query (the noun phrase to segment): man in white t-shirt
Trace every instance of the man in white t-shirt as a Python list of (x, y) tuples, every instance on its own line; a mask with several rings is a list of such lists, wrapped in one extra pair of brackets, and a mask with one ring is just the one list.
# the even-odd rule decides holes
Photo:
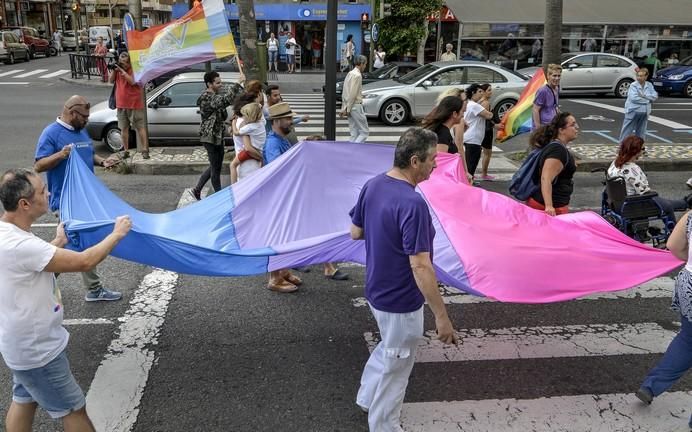
[(291, 33), (287, 33), (289, 37), (285, 45), (286, 49), (287, 61), (288, 73), (295, 73), (295, 48), (297, 44), (296, 40)]
[(465, 91), (467, 96), (467, 107), (464, 116), (464, 120), (467, 125), (464, 134), (464, 139), (465, 157), (467, 165), (467, 173), (473, 176), (480, 160), (482, 152), (482, 144), (485, 133), (485, 121), (493, 119), (493, 114), (478, 103), (485, 93), (479, 84), (474, 83), (467, 87)]
[(65, 431), (93, 432), (94, 428), (86, 412), (84, 394), (71, 373), (66, 353), (69, 335), (62, 325), (63, 308), (54, 273), (79, 272), (90, 270), (106, 258), (115, 246), (126, 236), (131, 226), (130, 218), (124, 215), (116, 219), (113, 232), (98, 244), (82, 252), (75, 252), (62, 248), (68, 243), (62, 223), (58, 227), (55, 239), (48, 243), (31, 233), (31, 225), (49, 209), (48, 190), (42, 178), (32, 170), (14, 169), (6, 172), (0, 179), (0, 202), (6, 211), (0, 218), (0, 353), (13, 375), (13, 400), (6, 415), (6, 430), (10, 432), (31, 431), (36, 408), (40, 405), (53, 419), (62, 419)]

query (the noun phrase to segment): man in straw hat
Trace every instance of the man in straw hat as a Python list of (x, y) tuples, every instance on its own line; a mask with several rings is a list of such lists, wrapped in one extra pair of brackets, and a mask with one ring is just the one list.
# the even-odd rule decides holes
[[(291, 109), (288, 103), (280, 102), (269, 107), (269, 117), (272, 124), (272, 131), (267, 135), (267, 139), (263, 151), (263, 159), (264, 165), (269, 164), (291, 148), (291, 144), (287, 137), (291, 130), (292, 120), (295, 114)], [(278, 270), (270, 272), (268, 285), (268, 289), (278, 292), (284, 293), (288, 293), (297, 291), (299, 285), (302, 284), (302, 280), (287, 270)]]

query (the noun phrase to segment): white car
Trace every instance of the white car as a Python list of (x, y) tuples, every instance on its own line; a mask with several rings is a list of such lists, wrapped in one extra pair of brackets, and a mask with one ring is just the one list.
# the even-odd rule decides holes
[(525, 76), (493, 64), (475, 61), (454, 61), (452, 62), (436, 62), (424, 65), (399, 78), (374, 82), (363, 86), (363, 106), (366, 117), (379, 119), (389, 125), (397, 126), (415, 118), (422, 118), (432, 110), (439, 95), (451, 88), (464, 88), (473, 83), (490, 83), (493, 88), (493, 94), (490, 101), (491, 109), (496, 118), (500, 119), (505, 113), (515, 105), (528, 81)]
[[(610, 93), (622, 98), (626, 98), (630, 83), (635, 82), (638, 66), (630, 59), (620, 55), (596, 52), (578, 52), (561, 54), (562, 75), (560, 85), (560, 94), (587, 94), (591, 93), (604, 94)], [(518, 70), (523, 74), (532, 76), (539, 67), (533, 67)]]

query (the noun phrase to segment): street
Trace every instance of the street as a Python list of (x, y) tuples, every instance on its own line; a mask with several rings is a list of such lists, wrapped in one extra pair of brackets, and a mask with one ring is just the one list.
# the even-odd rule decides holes
[[(326, 280), (319, 265), (300, 275), (304, 282), (296, 294), (278, 294), (266, 289), (267, 275), (241, 278), (207, 278), (167, 272), (110, 257), (97, 269), (107, 288), (123, 292), (122, 302), (85, 303), (81, 279), (78, 274), (63, 274), (58, 280), (64, 302), (71, 368), (87, 397), (89, 411), (99, 430), (149, 432), (217, 431), (354, 432), (367, 431), (367, 416), (357, 408), (354, 401), (364, 363), (378, 339), (377, 326), (363, 298), (364, 267), (346, 262), (339, 267), (351, 276), (349, 281)], [(687, 376), (647, 408), (632, 395), (649, 369), (658, 360), (679, 327), (680, 318), (668, 309), (674, 280), (666, 274), (636, 289), (565, 302), (540, 305), (503, 304), (445, 289), (444, 296), (453, 323), (461, 335), (462, 345), (449, 348), (428, 340), (422, 346), (412, 373), (401, 417), (406, 432), (481, 431), (685, 431), (692, 408), (692, 377)], [(67, 55), (0, 67), (1, 170), (32, 165), (36, 141), (42, 129), (59, 115), (64, 101), (72, 94), (82, 94), (93, 104), (107, 99), (111, 88), (81, 86), (61, 81), (59, 71), (70, 71)], [(98, 176), (118, 195), (139, 210), (160, 214), (190, 203), (188, 189), (196, 183), (197, 175), (122, 175), (97, 169)], [(575, 114), (583, 131), (575, 145), (615, 144), (622, 124), (622, 98), (562, 97), (561, 109)], [(692, 101), (679, 97), (661, 97), (655, 104), (649, 126), (650, 143), (692, 145)], [(319, 134), (323, 120), (320, 116), (322, 75), (305, 75), (305, 81), (278, 82), (296, 112), (315, 116), (307, 124), (298, 126), (299, 136)], [(601, 202), (602, 174), (576, 173), (572, 210), (597, 210)], [(684, 183), (692, 171), (647, 172), (651, 185), (663, 196), (678, 198), (690, 193)], [(11, 399), (12, 378), (4, 364), (0, 369), (0, 414), (3, 419)], [(371, 121), (372, 142), (395, 143), (402, 130)], [(33, 229), (43, 239), (53, 238), (56, 219), (46, 214)], [(526, 135), (496, 146), (497, 155), (526, 148)], [(34, 431), (56, 431), (60, 426), (39, 410)], [(482, 187), (506, 195), (508, 180), (482, 183)], [(434, 330), (432, 315), (426, 310), (425, 329)], [(105, 144), (97, 142), (95, 151), (107, 156)], [(337, 135), (348, 137), (347, 127)]]

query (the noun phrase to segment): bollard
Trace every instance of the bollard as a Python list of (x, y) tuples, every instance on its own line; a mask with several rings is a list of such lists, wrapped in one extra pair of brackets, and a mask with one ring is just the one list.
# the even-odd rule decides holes
[(257, 42), (257, 57), (258, 77), (259, 81), (263, 83), (267, 83), (268, 56), (267, 47), (265, 42)]

